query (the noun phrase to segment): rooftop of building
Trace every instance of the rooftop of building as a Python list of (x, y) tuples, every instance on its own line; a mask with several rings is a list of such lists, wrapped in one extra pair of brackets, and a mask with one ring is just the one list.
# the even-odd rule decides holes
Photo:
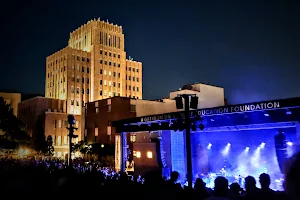
[(115, 24), (112, 23), (107, 20), (109, 19), (103, 20), (101, 20), (100, 17), (97, 19), (95, 18), (90, 20), (86, 23), (82, 25), (76, 29), (74, 31), (70, 32), (70, 35), (77, 32), (78, 31), (82, 30), (82, 29), (87, 27), (90, 26), (99, 26), (101, 24), (108, 25), (108, 28), (112, 28), (113, 32), (114, 31), (122, 32), (122, 26)]

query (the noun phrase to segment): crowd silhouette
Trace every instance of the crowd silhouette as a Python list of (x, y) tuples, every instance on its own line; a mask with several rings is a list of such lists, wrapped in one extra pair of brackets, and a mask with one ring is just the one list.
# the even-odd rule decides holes
[[(94, 198), (103, 199), (107, 198), (114, 199), (124, 198), (154, 200), (164, 199), (177, 200), (185, 199), (198, 200), (261, 200), (269, 200), (273, 199), (278, 200), (300, 200), (300, 153), (288, 160), (285, 174), (284, 191), (274, 191), (269, 188), (271, 180), (269, 175), (264, 173), (260, 175), (258, 184), (253, 176), (245, 177), (245, 188), (241, 188), (238, 183), (229, 184), (227, 179), (221, 176), (216, 178), (214, 189), (206, 188), (206, 184), (199, 177), (195, 182), (193, 190), (176, 182), (180, 175), (178, 172), (172, 172), (169, 179), (163, 178), (160, 173), (154, 171), (150, 172), (143, 177), (137, 176), (129, 176), (124, 173), (117, 173), (107, 168), (103, 168), (97, 163), (74, 163), (73, 168), (68, 168), (66, 164), (58, 160), (42, 160), (28, 159), (24, 160), (2, 159), (0, 161), (1, 196), (4, 197), (29, 199), (54, 198), (66, 198), (71, 199)], [(256, 187), (260, 184), (260, 188)]]

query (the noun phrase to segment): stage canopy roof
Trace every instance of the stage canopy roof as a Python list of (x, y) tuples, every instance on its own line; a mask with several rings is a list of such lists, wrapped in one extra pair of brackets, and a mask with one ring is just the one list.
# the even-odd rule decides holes
[[(300, 121), (300, 97), (294, 98), (267, 101), (218, 107), (203, 109), (192, 110), (189, 112), (192, 122), (191, 127), (192, 131), (229, 131), (250, 130), (248, 129), (256, 130), (269, 128), (278, 128), (295, 127), (296, 123)], [(116, 127), (117, 133), (126, 132), (156, 131), (161, 130), (183, 130), (184, 126), (184, 111), (176, 112), (132, 118), (113, 122), (113, 126)]]

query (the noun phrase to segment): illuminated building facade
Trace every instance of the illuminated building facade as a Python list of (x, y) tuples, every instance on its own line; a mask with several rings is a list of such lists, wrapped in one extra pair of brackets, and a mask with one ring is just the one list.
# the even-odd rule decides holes
[[(68, 115), (66, 111), (68, 110), (68, 105), (66, 100), (55, 99), (51, 98), (39, 97), (34, 98), (23, 101), (19, 104), (18, 116), (21, 121), (25, 124), (29, 135), (36, 141), (44, 134), (46, 139), (50, 135), (53, 140), (53, 145), (55, 150), (54, 155), (59, 158), (65, 158), (68, 153), (69, 149), (68, 131), (66, 127), (68, 127), (67, 119)], [(83, 130), (81, 115), (74, 115), (76, 121), (75, 126), (79, 130), (75, 130), (74, 134), (79, 136), (72, 142), (76, 143), (81, 140), (82, 140), (81, 136), (82, 128)]]
[(47, 57), (46, 62), (46, 72), (45, 93), (46, 97), (59, 99), (67, 101), (67, 113), (74, 114), (80, 114), (85, 103), (108, 98), (118, 96), (142, 99), (142, 62), (133, 61), (132, 58), (126, 59), (126, 53), (124, 50), (124, 36), (122, 27), (108, 22), (101, 21), (99, 20), (92, 20), (70, 33), (69, 41), (67, 47)]

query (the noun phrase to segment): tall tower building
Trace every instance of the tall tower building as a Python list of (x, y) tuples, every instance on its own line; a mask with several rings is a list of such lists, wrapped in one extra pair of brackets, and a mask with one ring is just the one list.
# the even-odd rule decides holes
[(67, 47), (47, 57), (46, 62), (46, 72), (45, 93), (46, 97), (66, 100), (67, 113), (74, 114), (80, 114), (85, 103), (108, 98), (115, 96), (129, 97), (138, 99), (142, 99), (142, 63), (133, 60), (132, 58), (126, 59), (126, 53), (124, 50), (124, 36), (122, 27), (108, 22), (103, 21), (97, 20), (92, 20), (70, 33), (70, 35)]

